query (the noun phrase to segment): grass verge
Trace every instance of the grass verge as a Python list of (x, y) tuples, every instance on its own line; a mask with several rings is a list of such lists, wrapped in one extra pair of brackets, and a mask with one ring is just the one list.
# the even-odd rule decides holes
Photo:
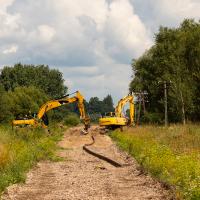
[(57, 148), (56, 143), (61, 139), (62, 133), (61, 129), (57, 128), (51, 128), (51, 135), (47, 134), (44, 130), (40, 129), (32, 129), (28, 128), (20, 129), (16, 131), (12, 131), (10, 127), (5, 126), (1, 126), (0, 129), (0, 195), (4, 189), (11, 184), (25, 181), (26, 173), (34, 164), (41, 160), (51, 160), (55, 161), (59, 159), (55, 154)]
[(157, 178), (162, 182), (172, 187), (173, 188), (177, 199), (185, 199), (196, 200), (200, 199), (200, 130), (200, 125), (189, 125), (187, 126), (173, 126), (169, 128), (157, 127), (150, 126), (144, 127), (140, 127), (131, 129), (124, 132), (115, 131), (111, 133), (111, 137), (116, 141), (120, 148), (126, 151), (133, 156), (146, 171), (150, 172), (153, 176)]

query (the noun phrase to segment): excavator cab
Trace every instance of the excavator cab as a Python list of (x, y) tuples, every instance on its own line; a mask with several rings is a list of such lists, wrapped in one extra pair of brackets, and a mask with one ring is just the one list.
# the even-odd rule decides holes
[(106, 112), (103, 117), (105, 118), (108, 117), (115, 117), (115, 112)]

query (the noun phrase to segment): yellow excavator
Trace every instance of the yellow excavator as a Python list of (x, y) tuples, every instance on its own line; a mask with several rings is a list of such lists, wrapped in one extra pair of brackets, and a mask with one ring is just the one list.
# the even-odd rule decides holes
[[(111, 112), (107, 114), (99, 119), (99, 125), (108, 129), (112, 129), (113, 130), (117, 128), (121, 128), (121, 130), (124, 126), (128, 126), (133, 124), (134, 122), (134, 96), (131, 94), (130, 94), (126, 96), (119, 101), (115, 109), (115, 112)], [(130, 114), (129, 119), (124, 116), (123, 113), (123, 109), (125, 105), (128, 101), (129, 102), (130, 110)]]
[[(90, 126), (90, 120), (89, 116), (86, 115), (84, 104), (84, 98), (82, 94), (78, 91), (74, 92), (76, 93), (69, 94), (59, 99), (52, 100), (48, 101), (40, 107), (39, 111), (36, 117), (36, 118), (29, 119), (25, 119), (13, 120), (12, 122), (12, 126), (27, 125), (31, 125), (34, 127), (42, 126), (43, 128), (47, 128), (48, 124), (48, 121), (47, 114), (46, 114), (48, 111), (61, 106), (64, 105), (76, 102), (78, 106), (80, 114), (80, 117), (84, 124), (84, 130), (87, 131)], [(75, 95), (71, 97), (69, 96), (73, 94), (75, 94)]]

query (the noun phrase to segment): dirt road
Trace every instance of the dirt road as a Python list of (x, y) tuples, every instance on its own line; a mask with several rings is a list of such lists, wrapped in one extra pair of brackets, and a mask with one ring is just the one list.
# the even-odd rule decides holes
[(82, 146), (87, 143), (91, 143), (91, 139), (90, 135), (80, 135), (80, 128), (72, 128), (66, 132), (63, 139), (59, 144), (63, 148), (58, 154), (63, 157), (65, 161), (59, 162), (53, 162), (47, 161), (38, 163), (36, 167), (28, 173), (26, 184), (17, 184), (9, 187), (1, 199), (8, 200), (89, 200), (144, 200), (148, 199), (157, 200), (170, 199), (167, 191), (157, 182), (147, 175), (141, 174), (135, 161), (124, 153), (120, 152), (108, 136), (98, 134), (97, 128), (92, 128), (91, 133), (95, 135), (96, 140), (95, 144), (90, 147), (92, 150), (100, 152), (104, 155), (113, 159), (123, 164), (127, 164), (126, 166), (119, 168), (114, 167), (108, 163), (90, 155), (83, 151)]

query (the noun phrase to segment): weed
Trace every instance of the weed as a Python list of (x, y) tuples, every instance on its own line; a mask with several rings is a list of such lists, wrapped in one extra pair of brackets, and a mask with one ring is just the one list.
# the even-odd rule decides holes
[(200, 162), (199, 158), (200, 146), (200, 126), (196, 125), (190, 125), (188, 126), (173, 126), (169, 128), (157, 127), (150, 126), (144, 127), (140, 127), (133, 129), (127, 131), (122, 133), (118, 131), (111, 133), (111, 137), (115, 140), (120, 147), (128, 152), (141, 164), (143, 168), (159, 179), (162, 182), (175, 188), (177, 198), (197, 200), (200, 199)]
[(0, 128), (0, 192), (2, 192), (5, 188), (11, 184), (25, 181), (25, 175), (28, 170), (35, 164), (40, 160), (44, 160), (49, 159), (49, 160), (58, 161), (59, 159), (55, 154), (56, 149), (57, 151), (56, 143), (61, 139), (62, 133), (61, 129), (56, 128), (52, 128), (52, 135), (47, 135), (44, 130), (40, 129), (41, 128), (36, 129), (32, 129), (28, 128), (20, 129), (16, 131), (12, 131), (10, 127), (2, 126)]

